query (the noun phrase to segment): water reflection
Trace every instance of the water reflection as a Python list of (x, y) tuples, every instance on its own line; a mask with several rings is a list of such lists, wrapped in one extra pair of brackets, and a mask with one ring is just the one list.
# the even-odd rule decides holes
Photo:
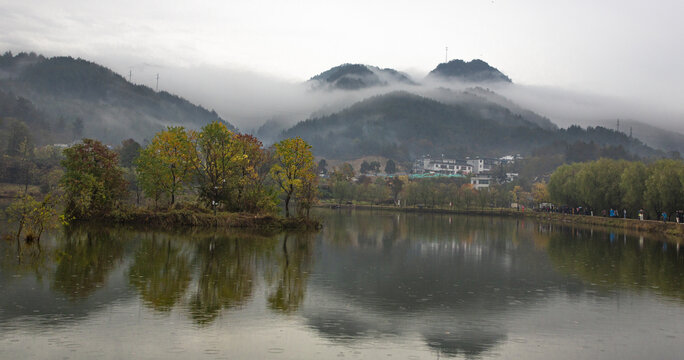
[(609, 233), (571, 230), (561, 226), (550, 227), (529, 221), (495, 218), (376, 213), (372, 215), (341, 212), (328, 216), (323, 238), (329, 241), (322, 246), (316, 280), (309, 285), (323, 300), (306, 308), (303, 315), (309, 319), (309, 325), (327, 338), (343, 342), (365, 338), (370, 334), (421, 333), (428, 346), (443, 355), (473, 357), (490, 350), (507, 339), (509, 319), (539, 307), (559, 296), (574, 298), (595, 294), (590, 289), (598, 276), (606, 287), (613, 287), (619, 284), (639, 284), (660, 289), (659, 293), (680, 297), (684, 292), (682, 287), (684, 264), (677, 246), (653, 241), (639, 251), (638, 239), (624, 236), (629, 246), (617, 242), (615, 233), (611, 238)]
[(550, 240), (548, 248), (549, 257), (559, 271), (580, 277), (584, 282), (598, 285), (607, 290), (618, 288), (630, 288), (650, 291), (673, 298), (684, 299), (684, 254), (677, 244), (655, 241), (644, 241), (643, 237), (639, 238), (613, 232), (595, 232), (591, 230), (556, 227), (548, 236)]
[[(619, 233), (543, 224), (517, 219), (371, 212), (321, 211), (326, 227), (319, 233), (267, 235), (209, 229), (152, 231), (123, 228), (81, 227), (49, 235), (39, 249), (24, 244), (18, 257), (14, 242), (0, 242), (0, 290), (0, 328), (16, 326), (18, 318), (33, 330), (92, 318), (111, 304), (132, 304), (121, 311), (138, 315), (136, 326), (157, 331), (166, 324), (169, 329), (188, 324), (196, 334), (206, 334), (232, 314), (243, 314), (241, 325), (260, 331), (267, 327), (294, 326), (308, 337), (303, 346), (316, 347), (322, 338), (330, 345), (356, 348), (380, 344), (405, 344), (437, 356), (474, 358), (486, 357), (537, 330), (535, 326), (552, 326), (535, 319), (535, 314), (544, 309), (560, 323), (574, 322), (572, 303), (617, 302), (626, 295), (641, 294), (674, 300), (667, 302), (681, 312), (684, 295), (684, 252), (676, 245)], [(608, 312), (617, 319), (629, 315), (607, 305)], [(668, 306), (662, 302), (648, 303), (648, 310)], [(251, 325), (263, 317), (269, 320), (265, 325)], [(172, 325), (178, 313), (184, 323)], [(130, 346), (145, 346), (145, 338)], [(154, 322), (143, 314), (152, 313)], [(526, 326), (528, 333), (519, 333)]]
[(171, 235), (153, 234), (150, 238), (141, 240), (139, 247), (135, 252), (133, 262), (128, 271), (129, 283), (134, 286), (146, 304), (159, 311), (169, 311), (179, 302), (186, 291), (192, 277), (190, 250), (185, 242), (176, 241)]
[(96, 289), (103, 286), (106, 278), (110, 271), (121, 262), (124, 252), (124, 245), (127, 237), (119, 231), (111, 229), (77, 228), (69, 228), (63, 235), (61, 246), (55, 251), (55, 258), (56, 268), (54, 273), (53, 288), (72, 299), (89, 297)]
[(255, 281), (257, 260), (265, 257), (273, 246), (274, 238), (267, 238), (255, 240), (247, 238), (213, 236), (197, 241), (195, 263), (198, 270), (196, 288), (191, 296), (190, 305), (190, 314), (197, 323), (204, 324), (215, 319), (221, 309), (229, 309), (243, 305), (251, 298)]
[(311, 270), (312, 262), (312, 254), (314, 234), (310, 233), (306, 234), (298, 234), (294, 236), (287, 234), (284, 235), (281, 255), (276, 257), (276, 265), (269, 275), (270, 283), (275, 283), (275, 289), (271, 291), (267, 299), (270, 308), (275, 311), (285, 313), (291, 313), (298, 310), (304, 298), (307, 284), (308, 276)]

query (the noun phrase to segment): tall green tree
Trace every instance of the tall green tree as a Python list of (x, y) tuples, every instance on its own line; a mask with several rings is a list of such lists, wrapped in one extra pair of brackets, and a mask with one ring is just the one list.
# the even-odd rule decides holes
[(129, 138), (130, 139), (123, 140), (119, 149), (118, 148), (119, 158), (121, 166), (129, 168), (133, 166), (135, 162), (139, 155), (142, 148), (140, 144), (134, 140)]
[(375, 173), (377, 174), (380, 170), (381, 165), (379, 161), (372, 161), (369, 166), (370, 171)]
[(387, 184), (389, 186), (391, 194), (395, 204), (397, 203), (398, 197), (400, 193), (401, 193), (405, 183), (397, 176), (388, 179)]
[(248, 155), (243, 151), (242, 146), (236, 138), (236, 134), (228, 129), (222, 122), (215, 121), (203, 127), (199, 133), (193, 133), (191, 137), (195, 144), (194, 148), (196, 152), (194, 168), (199, 185), (199, 195), (215, 212), (219, 208), (224, 208), (230, 200), (233, 192), (238, 187), (241, 180), (242, 171), (249, 162)]
[(623, 196), (622, 199), (623, 208), (629, 209), (635, 212), (645, 206), (644, 197), (646, 188), (645, 186), (648, 175), (648, 170), (645, 164), (641, 162), (630, 162), (625, 168), (620, 178), (620, 188)]
[(587, 206), (594, 209), (606, 209), (613, 208), (617, 209), (622, 204), (622, 196), (620, 188), (621, 175), (626, 164), (624, 161), (617, 161), (604, 158), (584, 164), (582, 168), (577, 174), (577, 182), (580, 198), (580, 205)]
[(160, 192), (168, 194), (171, 205), (175, 203), (176, 196), (190, 179), (192, 170), (196, 163), (194, 156), (196, 156), (193, 145), (183, 127), (170, 127), (165, 130), (157, 133), (150, 143), (140, 154), (137, 163), (143, 189), (147, 195), (157, 198)]
[(254, 136), (247, 134), (237, 134), (236, 139), (238, 142), (240, 152), (246, 156), (245, 161), (241, 161), (238, 165), (241, 178), (238, 184), (234, 210), (252, 212), (272, 213), (277, 211), (277, 193), (268, 182), (269, 178), (269, 173), (272, 160), (271, 154), (262, 147), (262, 143)]
[(274, 145), (276, 150), (275, 155), (276, 162), (271, 169), (271, 174), (281, 190), (285, 195), (285, 205), (286, 217), (289, 217), (289, 204), (295, 193), (300, 191), (316, 180), (316, 176), (315, 171), (316, 167), (311, 150), (311, 146), (299, 137), (284, 140)]
[(31, 144), (32, 140), (28, 126), (24, 122), (16, 120), (10, 120), (11, 124), (9, 127), (9, 133), (7, 137), (7, 146), (5, 150), (8, 156), (19, 156), (22, 154), (24, 147), (22, 144), (26, 144), (30, 149), (34, 148)]
[(645, 183), (645, 198), (648, 209), (652, 216), (656, 217), (662, 212), (672, 213), (674, 211), (684, 208), (684, 187), (680, 180), (684, 165), (681, 161), (675, 160), (660, 160), (652, 165), (649, 169), (649, 176)]
[(366, 174), (372, 171), (371, 165), (366, 161), (364, 160), (360, 166), (360, 173), (362, 174)]
[(396, 165), (395, 163), (392, 159), (388, 159), (385, 165), (385, 173), (388, 174), (395, 174), (397, 169), (396, 170)]

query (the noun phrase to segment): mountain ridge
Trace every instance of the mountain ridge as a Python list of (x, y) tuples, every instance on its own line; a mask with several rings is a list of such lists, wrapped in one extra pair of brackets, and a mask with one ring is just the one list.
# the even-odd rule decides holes
[(534, 149), (560, 141), (580, 141), (593, 142), (608, 146), (623, 146), (625, 150), (645, 156), (660, 154), (639, 141), (603, 128), (580, 129), (576, 127), (555, 130), (543, 127), (497, 104), (484, 102), (473, 105), (446, 104), (430, 98), (413, 94), (406, 91), (397, 91), (386, 94), (373, 96), (331, 115), (307, 119), (284, 131), (281, 138), (299, 136), (312, 145), (316, 155), (334, 159), (352, 159), (364, 156), (382, 156), (405, 162), (428, 153), (436, 154), (442, 153), (457, 157), (476, 156), (499, 156), (512, 153), (529, 153)]
[(150, 138), (158, 131), (168, 126), (179, 125), (191, 128), (198, 128), (212, 121), (223, 121), (231, 130), (236, 128), (223, 119), (214, 111), (192, 103), (180, 96), (163, 91), (157, 92), (147, 86), (130, 83), (120, 75), (101, 65), (82, 59), (62, 56), (47, 58), (39, 55), (22, 53), (14, 56), (9, 52), (0, 57), (0, 85), (6, 92), (28, 100), (44, 113), (48, 123), (58, 127), (61, 117), (69, 120), (82, 119), (84, 130), (82, 136), (95, 137), (110, 143), (117, 143), (126, 138), (133, 138), (139, 141)]

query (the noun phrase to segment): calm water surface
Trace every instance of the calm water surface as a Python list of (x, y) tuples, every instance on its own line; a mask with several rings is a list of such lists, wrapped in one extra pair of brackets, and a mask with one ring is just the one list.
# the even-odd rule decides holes
[(23, 245), (19, 258), (15, 242), (0, 243), (0, 359), (162, 358), (167, 359), (434, 359), (438, 358), (565, 359), (681, 359), (684, 353), (684, 250), (673, 244), (633, 235), (547, 225), (517, 219), (358, 211), (320, 211), (326, 227), (319, 233), (270, 236), (207, 230), (151, 231), (122, 228), (85, 227), (49, 235), (39, 247)]

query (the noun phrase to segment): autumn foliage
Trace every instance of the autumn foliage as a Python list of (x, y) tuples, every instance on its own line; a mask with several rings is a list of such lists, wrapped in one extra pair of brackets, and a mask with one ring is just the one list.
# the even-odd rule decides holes
[(65, 158), (62, 162), (65, 172), (62, 179), (62, 186), (64, 187), (66, 203), (65, 212), (69, 217), (80, 219), (96, 217), (109, 213), (126, 195), (127, 184), (123, 177), (123, 171), (118, 165), (118, 155), (99, 141), (90, 139), (83, 139), (83, 143), (78, 144), (64, 150)]
[[(198, 130), (187, 130), (182, 127), (170, 127), (156, 134), (147, 146), (141, 149), (138, 156), (133, 163), (136, 167), (129, 172), (129, 178), (153, 203), (156, 210), (169, 207), (174, 208), (180, 199), (185, 201), (183, 206), (198, 206), (215, 214), (219, 211), (273, 214), (278, 211), (279, 195), (284, 194), (286, 216), (290, 215), (290, 203), (294, 198), (299, 215), (308, 216), (308, 210), (317, 199), (317, 180), (311, 147), (299, 138), (286, 140), (274, 145), (274, 149), (265, 149), (260, 141), (253, 136), (230, 131), (223, 122), (213, 122)], [(65, 150), (64, 166), (66, 170), (62, 183), (66, 193), (68, 216), (83, 219), (106, 216), (114, 210), (119, 202), (127, 196), (127, 185), (117, 161), (117, 154), (98, 141), (86, 139), (81, 143)]]

